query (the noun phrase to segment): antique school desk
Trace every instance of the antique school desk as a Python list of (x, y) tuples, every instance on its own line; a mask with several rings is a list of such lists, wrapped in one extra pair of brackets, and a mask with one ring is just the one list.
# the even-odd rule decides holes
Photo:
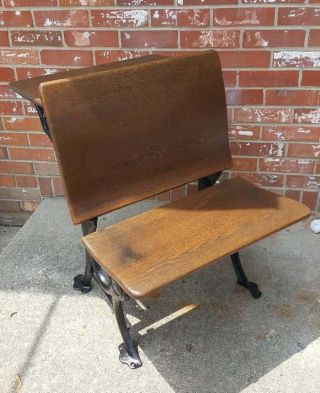
[[(35, 104), (44, 130), (53, 142), (73, 223), (82, 225), (84, 236), (82, 240), (86, 250), (86, 265), (84, 273), (75, 277), (74, 288), (88, 293), (93, 276), (103, 289), (114, 311), (123, 340), (119, 348), (119, 360), (133, 368), (142, 366), (138, 351), (130, 335), (121, 305), (128, 297), (143, 298), (197, 270), (230, 254), (239, 284), (248, 289), (254, 298), (259, 298), (261, 294), (256, 284), (248, 280), (241, 264), (239, 250), (308, 216), (311, 212), (303, 204), (257, 187), (240, 177), (231, 179), (214, 186), (222, 171), (232, 166), (229, 144), (225, 94), (220, 63), (215, 50), (176, 58), (151, 56), (15, 82), (11, 84), (12, 89)], [(96, 231), (98, 217), (104, 214), (198, 179), (198, 191), (180, 200), (138, 215), (106, 228)]]

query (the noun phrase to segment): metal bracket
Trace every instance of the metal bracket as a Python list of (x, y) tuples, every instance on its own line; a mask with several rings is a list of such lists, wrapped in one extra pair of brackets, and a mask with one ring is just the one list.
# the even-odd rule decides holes
[(49, 128), (44, 112), (43, 108), (35, 104), (35, 107), (36, 109), (41, 122), (41, 124), (45, 133), (46, 133), (50, 140), (52, 140), (51, 137)]
[(219, 178), (222, 172), (222, 171), (216, 173), (199, 179), (198, 182), (198, 189), (199, 191), (206, 188), (213, 186)]
[(261, 293), (256, 283), (252, 282), (249, 282), (249, 281), (243, 269), (241, 262), (239, 253), (238, 252), (231, 255), (231, 258), (234, 269), (238, 280), (237, 281), (238, 284), (248, 289), (253, 297), (256, 299), (260, 298), (262, 294)]

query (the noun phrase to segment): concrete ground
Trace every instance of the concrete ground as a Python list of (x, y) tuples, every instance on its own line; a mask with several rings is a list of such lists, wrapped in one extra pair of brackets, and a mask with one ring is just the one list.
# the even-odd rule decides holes
[(4, 226), (0, 225), (0, 255), (3, 250), (9, 243), (14, 237), (20, 229), (20, 227), (14, 226)]
[[(253, 299), (247, 291), (235, 283), (235, 276), (228, 258), (201, 271), (169, 287), (157, 298), (144, 302), (143, 308), (133, 301), (126, 303), (125, 309), (132, 327), (132, 334), (138, 341), (143, 364), (142, 368), (134, 371), (119, 363), (117, 347), (121, 340), (114, 318), (97, 284), (89, 294), (84, 295), (71, 289), (73, 277), (83, 270), (84, 254), (80, 241), (80, 228), (72, 226), (64, 199), (54, 200), (47, 199), (2, 253), (0, 263), (0, 392), (45, 393), (147, 393), (151, 392), (220, 393), (320, 392), (320, 235), (313, 234), (308, 228), (308, 222), (300, 223), (242, 251), (242, 259), (249, 278), (257, 282), (263, 294), (259, 300)], [(155, 205), (151, 202), (145, 202), (104, 217), (100, 224), (104, 226)]]

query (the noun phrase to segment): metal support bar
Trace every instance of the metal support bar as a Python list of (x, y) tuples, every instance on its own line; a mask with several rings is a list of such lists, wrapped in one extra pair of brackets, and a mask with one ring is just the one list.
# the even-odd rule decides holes
[[(125, 319), (123, 311), (122, 304), (128, 297), (119, 285), (104, 272), (101, 267), (90, 255), (86, 249), (86, 265), (84, 274), (77, 275), (74, 279), (73, 289), (79, 290), (83, 293), (86, 293), (92, 290), (91, 281), (93, 276), (102, 289), (106, 296), (108, 302), (114, 311), (120, 332), (124, 342), (119, 346), (119, 360), (133, 369), (141, 367), (142, 363), (137, 349), (130, 335)], [(82, 223), (82, 231), (84, 236), (96, 231), (98, 219), (97, 217)]]
[[(91, 283), (94, 271), (93, 266), (93, 259), (89, 254), (87, 250), (85, 250), (86, 256), (86, 261), (85, 270), (84, 274), (80, 274), (74, 277), (74, 281), (73, 288), (79, 290), (83, 293), (87, 293), (91, 291), (92, 288)], [(86, 221), (81, 224), (82, 228), (83, 236), (87, 235), (96, 231), (98, 219), (97, 217), (93, 218), (93, 219)]]
[(222, 171), (216, 173), (199, 179), (198, 182), (198, 189), (199, 191), (206, 188), (213, 186), (219, 178), (222, 172)]
[(261, 293), (256, 283), (252, 282), (249, 282), (249, 281), (243, 269), (241, 262), (239, 253), (238, 252), (231, 255), (231, 257), (232, 262), (237, 278), (237, 283), (242, 286), (248, 289), (253, 297), (257, 299), (261, 297)]
[(50, 140), (52, 140), (51, 137), (49, 128), (47, 122), (44, 112), (43, 108), (35, 104), (35, 107), (37, 111), (39, 117), (44, 131), (46, 133)]
[(123, 341), (123, 343), (119, 345), (119, 359), (121, 363), (126, 364), (131, 368), (134, 369), (141, 367), (142, 363), (137, 349), (130, 335), (125, 319), (122, 306), (122, 301), (116, 295), (113, 300), (114, 311), (118, 325)]

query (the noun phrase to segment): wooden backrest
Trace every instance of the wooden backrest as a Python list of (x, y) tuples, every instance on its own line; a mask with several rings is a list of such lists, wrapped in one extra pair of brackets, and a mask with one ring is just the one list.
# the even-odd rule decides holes
[(42, 83), (39, 88), (65, 188), (66, 195), (73, 221), (76, 224), (205, 176), (230, 167), (231, 161), (227, 131), (227, 117), (224, 87), (219, 59), (216, 52), (212, 51), (184, 57), (169, 58), (91, 74)]

